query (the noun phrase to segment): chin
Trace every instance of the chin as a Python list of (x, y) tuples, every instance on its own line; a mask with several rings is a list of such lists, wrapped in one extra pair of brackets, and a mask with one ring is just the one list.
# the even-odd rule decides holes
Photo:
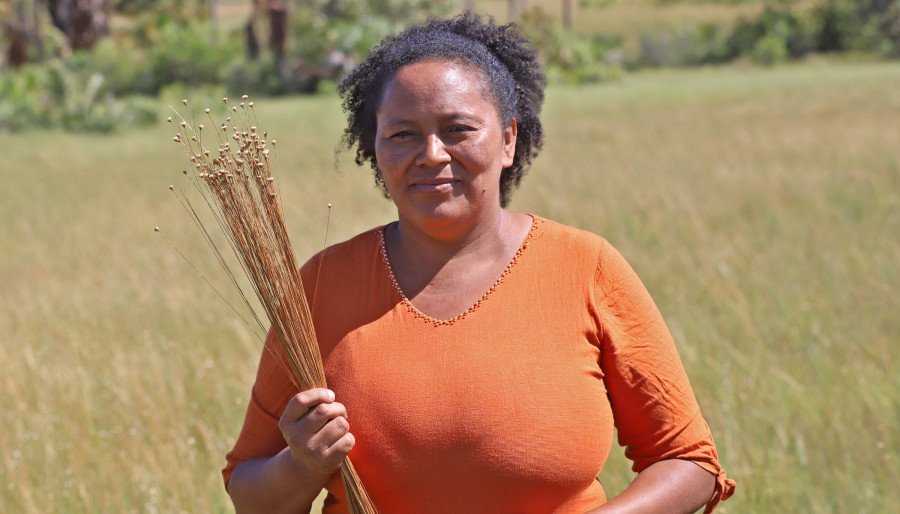
[(444, 225), (450, 225), (473, 216), (477, 216), (478, 206), (469, 203), (463, 195), (448, 195), (434, 198), (419, 198), (404, 205), (397, 205), (399, 214), (415, 224)]
[(464, 216), (466, 211), (453, 204), (454, 202), (446, 202), (435, 202), (431, 204), (421, 205), (416, 206), (408, 212), (411, 216), (421, 219), (432, 221), (442, 221), (449, 222)]

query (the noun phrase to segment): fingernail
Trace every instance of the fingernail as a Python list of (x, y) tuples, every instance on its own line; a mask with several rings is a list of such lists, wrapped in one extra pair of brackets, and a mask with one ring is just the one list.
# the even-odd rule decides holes
[(332, 390), (328, 389), (326, 390), (328, 395), (332, 401), (335, 400), (335, 394)]

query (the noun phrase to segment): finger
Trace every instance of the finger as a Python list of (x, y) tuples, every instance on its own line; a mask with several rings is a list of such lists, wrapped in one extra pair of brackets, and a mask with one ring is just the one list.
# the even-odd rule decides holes
[(298, 393), (291, 398), (282, 414), (281, 419), (288, 423), (296, 421), (307, 413), (312, 408), (320, 404), (333, 402), (335, 397), (333, 391), (323, 388), (315, 388)]
[(314, 434), (320, 431), (326, 424), (339, 417), (348, 418), (345, 406), (341, 403), (337, 402), (327, 404), (320, 403), (308, 411), (307, 414), (300, 418), (295, 424), (296, 429), (303, 433)]
[(309, 442), (309, 448), (316, 453), (324, 456), (328, 449), (332, 446), (342, 437), (349, 432), (349, 424), (344, 416), (338, 416), (328, 421), (323, 427), (310, 437)]
[(355, 445), (355, 438), (352, 433), (348, 432), (339, 439), (326, 451), (324, 456), (325, 464), (335, 468), (339, 466), (343, 460), (350, 452)]

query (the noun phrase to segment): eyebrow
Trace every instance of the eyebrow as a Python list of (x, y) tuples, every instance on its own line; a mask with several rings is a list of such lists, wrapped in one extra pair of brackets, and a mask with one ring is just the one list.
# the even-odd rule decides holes
[[(460, 111), (454, 111), (440, 117), (442, 120), (463, 119), (472, 120), (474, 121), (483, 122), (483, 118), (477, 113), (468, 113)], [(414, 119), (404, 118), (395, 118), (385, 121), (384, 125), (388, 126), (391, 125), (406, 125), (415, 124)]]

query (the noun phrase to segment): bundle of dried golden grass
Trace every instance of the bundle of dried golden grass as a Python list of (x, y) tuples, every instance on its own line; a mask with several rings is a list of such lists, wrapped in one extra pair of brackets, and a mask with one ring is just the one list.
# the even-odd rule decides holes
[[(238, 106), (231, 106), (224, 121), (218, 124), (214, 122), (209, 108), (204, 109), (205, 116), (216, 130), (207, 129), (203, 123), (194, 124), (175, 110), (179, 131), (172, 139), (183, 147), (196, 173), (184, 171), (206, 202), (227, 238), (281, 342), (287, 362), (280, 363), (288, 369), (299, 390), (327, 386), (322, 361), (296, 258), (289, 240), (271, 166), (269, 146), (275, 147), (276, 140), (267, 141), (268, 132), (259, 132), (252, 103), (245, 94)], [(372, 514), (376, 511), (349, 459), (345, 459), (341, 469), (351, 513)], [(187, 196), (170, 186), (202, 233), (232, 282), (241, 293), (246, 306), (250, 305), (227, 262)], [(204, 130), (216, 132), (217, 148), (206, 147), (202, 137)], [(257, 324), (265, 330), (255, 312), (249, 308)], [(228, 98), (222, 98), (228, 108)], [(170, 116), (169, 122), (176, 123)]]

